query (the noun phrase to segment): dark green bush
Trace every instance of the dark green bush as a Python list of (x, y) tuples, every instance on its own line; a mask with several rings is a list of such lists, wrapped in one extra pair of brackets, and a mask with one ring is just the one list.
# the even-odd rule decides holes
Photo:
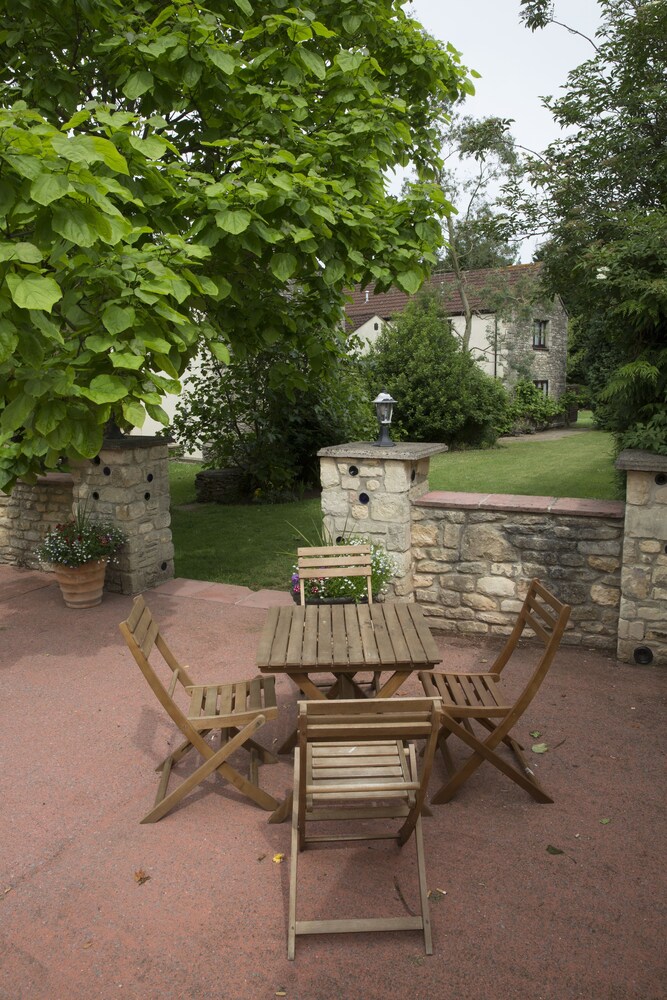
[(376, 394), (381, 388), (389, 391), (397, 401), (394, 418), (395, 436), (423, 442), (443, 442), (453, 448), (489, 446), (493, 444), (505, 419), (507, 396), (500, 383), (485, 374), (478, 366), (469, 353), (462, 350), (458, 338), (453, 334), (437, 293), (427, 291), (415, 297), (400, 316), (384, 328), (375, 344), (370, 349), (367, 359), (370, 392)]
[(173, 430), (179, 443), (189, 450), (205, 448), (205, 468), (240, 468), (245, 474), (245, 488), (249, 496), (263, 502), (291, 501), (306, 488), (319, 482), (318, 448), (374, 434), (373, 413), (355, 354), (342, 355), (326, 369), (314, 372), (306, 356), (281, 344), (276, 344), (248, 358), (235, 360), (227, 367), (208, 354), (201, 358), (201, 372), (189, 378), (173, 422)]
[(527, 379), (521, 379), (515, 385), (512, 390), (507, 416), (506, 433), (518, 433), (542, 430), (549, 427), (555, 417), (562, 413), (568, 404), (568, 398), (557, 402), (549, 398), (531, 381)]

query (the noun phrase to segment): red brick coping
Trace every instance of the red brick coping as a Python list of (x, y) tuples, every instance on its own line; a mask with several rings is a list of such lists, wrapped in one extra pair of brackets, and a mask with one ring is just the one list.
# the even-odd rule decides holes
[(564, 498), (540, 496), (527, 496), (503, 494), (488, 494), (442, 491), (433, 491), (424, 495), (414, 502), (414, 506), (431, 508), (444, 507), (452, 509), (531, 513), (546, 513), (564, 515), (624, 519), (625, 502), (616, 501), (576, 498)]

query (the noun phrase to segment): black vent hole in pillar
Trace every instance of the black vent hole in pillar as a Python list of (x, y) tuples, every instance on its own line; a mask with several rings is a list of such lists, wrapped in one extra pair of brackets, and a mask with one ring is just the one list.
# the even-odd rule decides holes
[(360, 493), (358, 498), (360, 503), (364, 505), (365, 505), (369, 504), (370, 498), (368, 494), (364, 492)]

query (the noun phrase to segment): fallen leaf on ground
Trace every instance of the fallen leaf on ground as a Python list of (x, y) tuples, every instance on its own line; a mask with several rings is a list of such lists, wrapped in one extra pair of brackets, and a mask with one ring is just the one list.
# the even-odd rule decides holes
[(86, 949), (90, 948), (93, 944), (93, 940), (91, 939), (92, 940), (88, 940), (83, 944), (83, 948)]
[(535, 744), (531, 748), (534, 753), (541, 754), (548, 752), (548, 745), (545, 743), (541, 743)]
[(285, 854), (283, 853), (278, 853), (273, 855), (272, 861), (277, 864), (284, 862), (285, 858)]
[(604, 818), (600, 820), (600, 822), (602, 825), (606, 825), (610, 823), (612, 819), (608, 818)]
[(143, 869), (135, 870), (134, 877), (138, 884), (143, 884), (147, 881), (150, 880), (151, 876), (145, 873)]
[(287, 996), (287, 992), (284, 989), (280, 989), (275, 992), (275, 996), (284, 997), (282, 996)]
[(561, 855), (565, 853), (564, 851), (552, 845), (548, 845), (546, 849), (547, 853), (554, 855)]
[(266, 855), (265, 853), (263, 854), (262, 854), (257, 857), (257, 861), (260, 862), (265, 859)]
[(446, 894), (446, 891), (441, 889), (433, 889), (428, 891), (427, 895), (428, 899), (432, 902), (439, 902), (443, 899)]
[(541, 732), (536, 730), (529, 733), (530, 737), (535, 739), (539, 738), (541, 736)]

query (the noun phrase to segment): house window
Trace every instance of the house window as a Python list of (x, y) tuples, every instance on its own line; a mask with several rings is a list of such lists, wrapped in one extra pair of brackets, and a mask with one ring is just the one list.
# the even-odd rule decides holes
[(544, 396), (549, 396), (549, 384), (548, 380), (533, 380), (533, 384), (537, 387), (538, 390), (542, 392)]
[(536, 319), (533, 322), (533, 349), (540, 350), (547, 350), (547, 331), (548, 321)]
[(374, 329), (375, 331), (379, 330), (379, 324), (378, 322), (374, 322)]

